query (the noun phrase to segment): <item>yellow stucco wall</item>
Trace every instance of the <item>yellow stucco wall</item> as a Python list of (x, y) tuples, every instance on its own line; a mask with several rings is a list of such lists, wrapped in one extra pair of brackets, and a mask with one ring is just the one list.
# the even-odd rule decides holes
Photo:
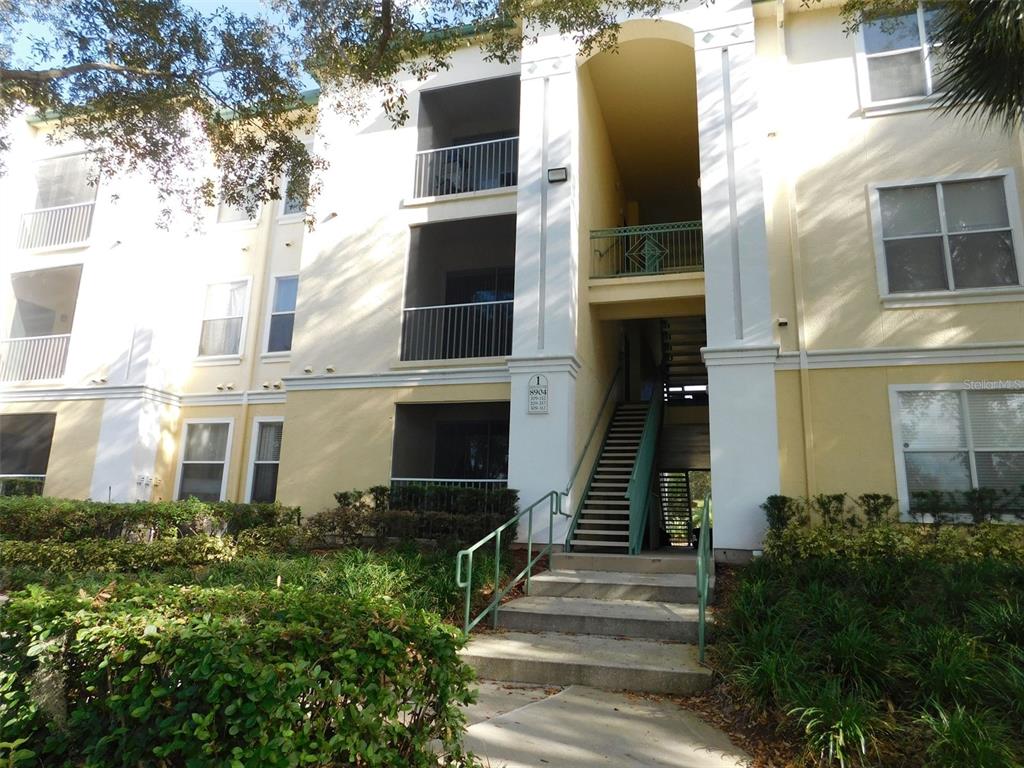
[[(231, 420), (233, 425), (229, 449), (228, 478), (226, 493), (227, 500), (244, 501), (250, 460), (250, 450), (254, 420), (259, 417), (284, 417), (284, 404), (252, 404), (247, 406), (190, 406), (181, 408), (176, 417), (169, 413), (166, 421), (157, 463), (158, 473), (163, 479), (163, 486), (154, 493), (154, 498), (171, 499), (176, 498), (181, 448), (186, 421), (192, 419)], [(289, 428), (285, 423), (285, 435)]]
[(59, 402), (9, 403), (0, 404), (0, 413), (55, 413), (56, 417), (44, 489), (44, 493), (53, 497), (89, 498), (105, 400), (79, 400)]
[[(810, 413), (805, 420), (801, 415), (798, 371), (781, 371), (776, 374), (782, 492), (788, 495), (847, 492), (854, 496), (868, 492), (896, 494), (896, 469), (893, 451), (889, 386), (901, 384), (956, 384), (971, 380), (1024, 380), (1024, 362), (1002, 363), (959, 364), (817, 369), (809, 370)], [(804, 461), (802, 423), (810, 424), (813, 446), (810, 472), (814, 479), (810, 488), (806, 487), (806, 465)]]
[(290, 392), (284, 412), (285, 418), (278, 496), (281, 503), (301, 506), (305, 515), (314, 514), (332, 503), (334, 492), (388, 483), (391, 473), (395, 405), (399, 403), (492, 402), (509, 401), (510, 385), (502, 383), (307, 391)]

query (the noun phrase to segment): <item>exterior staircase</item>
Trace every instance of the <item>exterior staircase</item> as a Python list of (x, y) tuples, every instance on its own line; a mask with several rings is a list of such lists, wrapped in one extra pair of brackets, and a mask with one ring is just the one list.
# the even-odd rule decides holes
[(686, 392), (684, 388), (688, 386), (707, 386), (708, 382), (707, 372), (700, 351), (707, 341), (706, 320), (704, 316), (686, 316), (666, 319), (662, 321), (662, 356), (664, 371), (664, 382), (665, 402), (671, 404), (704, 405), (708, 403), (707, 392)]
[(499, 607), (497, 614), (498, 631), (476, 634), (461, 654), (481, 678), (497, 681), (559, 686), (577, 685), (651, 693), (688, 694), (702, 690), (711, 684), (711, 670), (698, 664), (697, 632), (698, 622), (695, 557), (691, 554), (643, 555), (636, 556), (575, 552), (550, 555), (551, 570), (533, 577), (530, 594)]
[(691, 542), (692, 500), (689, 474), (685, 471), (677, 472), (661, 471), (659, 475), (659, 490), (662, 524), (672, 544), (678, 546), (689, 546)]
[(625, 495), (634, 466), (649, 407), (648, 403), (620, 403), (614, 413), (602, 447), (595, 472), (586, 494), (570, 544), (574, 552), (586, 552), (627, 553), (629, 548), (629, 503)]

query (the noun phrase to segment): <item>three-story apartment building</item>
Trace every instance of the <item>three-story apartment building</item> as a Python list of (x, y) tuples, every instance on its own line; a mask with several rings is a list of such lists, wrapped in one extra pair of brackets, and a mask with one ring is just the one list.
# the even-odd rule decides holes
[[(1024, 265), (1019, 187), (1024, 147), (1021, 136), (978, 127), (935, 110), (942, 83), (942, 42), (931, 39), (928, 9), (846, 36), (834, 2), (807, 9), (795, 0), (688, 2), (659, 19), (624, 19), (618, 49), (581, 57), (570, 39), (544, 32), (510, 66), (488, 61), (469, 40), (447, 70), (409, 83), (411, 119), (398, 129), (373, 109), (357, 122), (323, 108), (313, 146), (329, 163), (308, 231), (293, 203), (265, 207), (255, 222), (227, 207), (211, 212), (203, 235), (155, 232), (156, 204), (139, 178), (91, 189), (84, 182), (86, 156), (45, 144), (46, 124), (18, 125), (17, 151), (3, 184), (0, 340), (0, 474), (6, 482), (41, 482), (47, 494), (121, 500), (184, 497), (281, 500), (312, 513), (330, 504), (334, 491), (380, 484), (438, 483), (516, 487), (525, 503), (555, 489), (578, 514), (568, 545), (621, 552), (636, 507), (649, 516), (643, 546), (655, 546), (682, 513), (670, 503), (688, 471), (709, 469), (715, 502), (714, 545), (719, 558), (741, 557), (759, 548), (764, 525), (759, 506), (770, 493), (889, 492), (907, 513), (913, 491), (1019, 486), (1024, 480)], [(535, 536), (547, 538), (546, 519), (534, 521)]]

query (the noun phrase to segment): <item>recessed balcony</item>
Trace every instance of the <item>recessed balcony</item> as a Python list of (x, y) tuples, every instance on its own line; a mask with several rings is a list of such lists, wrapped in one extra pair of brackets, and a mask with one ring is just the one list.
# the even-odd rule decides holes
[(31, 250), (78, 246), (87, 242), (91, 234), (97, 189), (94, 183), (90, 183), (90, 170), (87, 154), (75, 154), (42, 160), (36, 167), (36, 192), (34, 209), (22, 214), (19, 230), (18, 248)]
[(597, 278), (666, 274), (670, 273), (703, 271), (703, 253), (702, 226), (700, 221), (687, 221), (595, 230), (591, 231), (590, 236), (593, 259), (591, 276)]
[(413, 192), (415, 198), (445, 197), (515, 187), (517, 183), (520, 81), (515, 77), (503, 77), (461, 85), (423, 91), (420, 96), (418, 120), (418, 149), (415, 166)]
[(11, 314), (5, 321), (9, 331), (6, 338), (0, 338), (0, 383), (36, 382), (57, 380), (63, 377), (68, 354), (81, 274), (80, 265), (53, 269), (16, 273), (11, 276)]
[(514, 282), (515, 216), (501, 216), (424, 225), (413, 229), (406, 286), (406, 306), (403, 312), (400, 360), (405, 361), (430, 361), (478, 358), (504, 357), (511, 354)]

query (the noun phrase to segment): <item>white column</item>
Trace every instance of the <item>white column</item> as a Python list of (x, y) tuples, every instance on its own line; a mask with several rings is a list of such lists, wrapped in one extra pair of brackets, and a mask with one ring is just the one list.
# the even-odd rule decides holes
[(714, 507), (714, 545), (717, 557), (724, 559), (760, 548), (765, 519), (759, 505), (779, 488), (778, 436), (775, 391), (775, 360), (779, 351), (773, 339), (769, 271), (762, 181), (759, 160), (761, 140), (756, 98), (753, 19), (726, 27), (695, 31), (708, 342), (705, 355), (709, 378), (712, 487)]
[[(95, 500), (120, 502), (147, 501), (151, 498), (161, 425), (161, 402), (133, 393), (131, 397), (115, 397), (105, 400), (89, 497)], [(170, 482), (168, 478), (161, 478), (162, 483)]]
[[(513, 347), (509, 363), (511, 382), (509, 453), (509, 486), (519, 490), (522, 508), (549, 492), (563, 490), (572, 471), (575, 436), (574, 414), (575, 378), (578, 366), (575, 356), (578, 272), (576, 219), (573, 207), (576, 171), (572, 166), (578, 129), (575, 51), (571, 41), (550, 34), (524, 51), (520, 109), (519, 170)], [(546, 413), (529, 412), (530, 379), (539, 375), (548, 385)], [(534, 516), (534, 540), (547, 542), (548, 518), (546, 509)], [(548, 169), (567, 168), (567, 182), (548, 182)], [(569, 518), (563, 518), (552, 533), (556, 543), (564, 540)], [(518, 531), (518, 540), (526, 540), (527, 526), (524, 520)]]

